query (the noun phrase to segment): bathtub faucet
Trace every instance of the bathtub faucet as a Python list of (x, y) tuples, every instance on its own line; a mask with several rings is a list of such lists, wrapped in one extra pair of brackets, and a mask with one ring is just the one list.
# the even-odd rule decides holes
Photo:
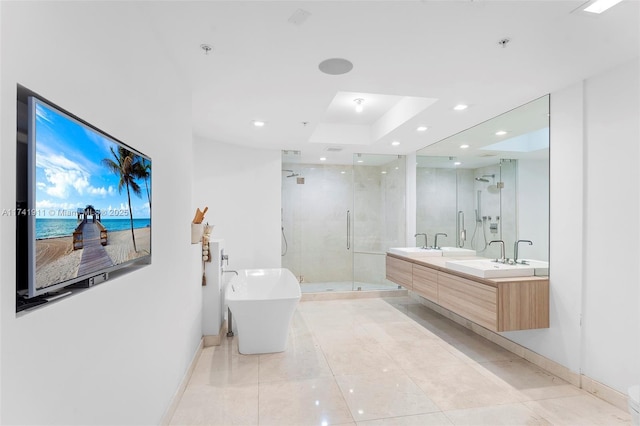
[(236, 273), (234, 274), (239, 275), (239, 273), (235, 270), (222, 270), (222, 273)]

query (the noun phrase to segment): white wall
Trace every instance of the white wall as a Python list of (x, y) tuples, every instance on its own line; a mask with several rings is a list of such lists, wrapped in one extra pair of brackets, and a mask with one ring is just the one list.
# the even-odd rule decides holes
[(199, 253), (190, 246), (192, 151), (189, 90), (177, 79), (145, 20), (145, 4), (122, 2), (1, 2), (1, 130), (0, 207), (15, 207), (16, 83), (21, 83), (153, 158), (152, 264), (83, 292), (24, 315), (15, 315), (15, 219), (0, 217), (0, 331), (2, 424), (159, 424), (196, 350), (201, 338), (201, 288), (199, 278)]
[(640, 258), (639, 195), (636, 189), (640, 181), (637, 165), (640, 138), (639, 117), (640, 70), (639, 61), (635, 61), (551, 94), (550, 203), (550, 279), (551, 325), (550, 329), (507, 333), (509, 338), (571, 369), (624, 393), (631, 384), (640, 382), (640, 327), (638, 299), (640, 276), (637, 265)]
[(585, 234), (584, 267), (585, 273), (583, 311), (583, 371), (585, 375), (623, 391), (633, 383), (640, 383), (640, 328), (638, 324), (640, 315), (637, 303), (640, 286), (640, 276), (637, 266), (640, 256), (640, 228), (637, 221), (640, 216), (640, 199), (636, 190), (640, 182), (638, 163), (640, 147), (640, 60), (587, 80), (584, 87), (585, 111), (584, 119), (586, 150)]
[(582, 132), (583, 110), (582, 82), (551, 94), (550, 117), (550, 215), (549, 223), (550, 235), (549, 257), (550, 265), (550, 328), (546, 329), (505, 333), (505, 336), (530, 349), (565, 366), (577, 374), (580, 370), (580, 323), (582, 292), (583, 202), (583, 136)]
[(194, 171), (193, 200), (195, 206), (209, 206), (205, 221), (214, 226), (211, 238), (225, 240), (225, 250), (229, 257), (229, 269), (272, 268), (281, 266), (281, 255), (280, 213), (281, 205), (281, 152), (277, 150), (264, 150), (233, 145), (195, 138), (192, 165)]

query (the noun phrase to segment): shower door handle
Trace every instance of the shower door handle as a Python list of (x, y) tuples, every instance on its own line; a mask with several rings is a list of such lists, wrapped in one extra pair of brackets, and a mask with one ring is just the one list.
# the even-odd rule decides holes
[(350, 210), (347, 210), (347, 250), (350, 250), (350, 233), (351, 219)]

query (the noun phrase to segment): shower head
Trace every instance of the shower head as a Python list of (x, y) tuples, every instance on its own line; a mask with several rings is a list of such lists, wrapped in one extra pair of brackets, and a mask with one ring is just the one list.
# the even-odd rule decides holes
[(290, 173), (291, 174), (286, 176), (287, 178), (291, 177), (295, 177), (300, 175), (296, 173), (292, 170), (284, 169), (281, 171)]
[(486, 178), (490, 178), (489, 177), (493, 179), (495, 178), (495, 174), (484, 174), (486, 175), (482, 175), (482, 177), (476, 177), (475, 180), (481, 182), (487, 182), (488, 184), (489, 180)]

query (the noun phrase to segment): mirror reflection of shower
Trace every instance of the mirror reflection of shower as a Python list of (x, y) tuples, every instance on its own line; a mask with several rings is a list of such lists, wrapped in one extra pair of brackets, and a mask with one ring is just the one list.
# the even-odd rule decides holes
[[(476, 217), (475, 225), (471, 241), (471, 247), (478, 252), (482, 252), (486, 250), (488, 244), (487, 241), (486, 228), (487, 216), (482, 216), (481, 205), (482, 207), (482, 190), (477, 190), (476, 197), (475, 219)], [(475, 178), (476, 181), (488, 182), (488, 180), (480, 178)]]
[[(282, 242), (281, 247), (282, 245), (281, 257), (287, 256), (288, 248), (288, 243), (285, 232), (284, 213), (284, 208), (281, 208), (281, 228)], [(282, 169), (282, 172), (286, 172), (288, 174), (284, 177), (286, 178), (299, 177), (299, 173), (297, 173), (291, 169)], [(304, 178), (302, 178), (302, 182), (299, 181), (299, 178), (297, 183), (304, 183)]]

